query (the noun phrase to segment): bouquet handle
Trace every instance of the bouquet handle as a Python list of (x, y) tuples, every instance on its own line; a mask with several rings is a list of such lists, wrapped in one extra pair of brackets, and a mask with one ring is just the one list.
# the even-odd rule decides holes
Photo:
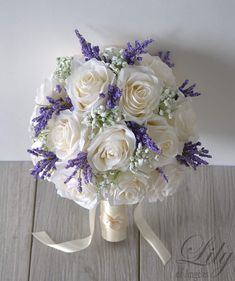
[(125, 205), (111, 206), (108, 201), (102, 200), (100, 204), (100, 218), (101, 234), (103, 238), (107, 241), (112, 242), (118, 242), (123, 240), (126, 239), (127, 235), (127, 227), (128, 223), (127, 208)]

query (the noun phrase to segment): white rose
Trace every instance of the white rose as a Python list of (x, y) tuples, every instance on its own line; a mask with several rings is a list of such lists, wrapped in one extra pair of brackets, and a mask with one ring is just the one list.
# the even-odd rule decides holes
[(170, 163), (175, 157), (178, 154), (180, 145), (178, 138), (177, 138), (175, 130), (169, 125), (168, 124), (164, 118), (159, 116), (155, 116), (157, 117), (151, 119), (146, 122), (148, 135), (149, 135), (160, 149), (161, 151), (160, 155), (156, 157), (156, 160), (154, 166), (157, 167)]
[(166, 197), (176, 192), (178, 188), (181, 184), (184, 178), (185, 172), (186, 167), (181, 164), (178, 163), (176, 159), (172, 164), (166, 165), (164, 168), (164, 173), (167, 175), (168, 179), (168, 184), (166, 189), (164, 190), (163, 195)]
[(164, 198), (168, 196), (173, 194), (178, 188), (182, 182), (183, 181), (185, 168), (180, 164), (179, 164), (175, 161), (171, 164), (162, 167), (163, 174), (164, 173), (168, 180), (168, 182), (164, 179), (162, 174), (158, 171), (156, 170), (152, 172), (149, 181), (148, 190), (147, 188), (146, 196), (150, 202), (154, 202), (158, 200), (163, 201)]
[(143, 177), (140, 177), (130, 172), (121, 172), (117, 179), (117, 186), (110, 191), (110, 199), (111, 203), (115, 205), (130, 204), (134, 204), (140, 201), (143, 197), (147, 188), (147, 184), (148, 184), (147, 180)]
[(190, 101), (187, 101), (179, 105), (178, 109), (174, 112), (172, 120), (168, 121), (175, 127), (177, 135), (180, 141), (184, 142), (196, 140), (197, 138), (196, 116), (192, 108), (191, 103)]
[(67, 110), (60, 112), (60, 115), (54, 117), (49, 121), (48, 126), (47, 144), (50, 151), (52, 151), (56, 154), (58, 158), (64, 160), (75, 157), (84, 147), (85, 143), (87, 140), (86, 132), (87, 132), (86, 128), (81, 124), (81, 120), (76, 112)]
[(168, 65), (163, 62), (162, 61), (159, 56), (152, 56), (148, 54), (143, 54), (142, 57), (142, 61), (139, 63), (142, 65), (150, 67), (154, 72), (157, 77), (164, 83), (164, 86), (172, 88), (176, 88), (176, 80), (172, 70)]
[(66, 88), (69, 95), (75, 108), (80, 111), (86, 111), (97, 105), (101, 104), (104, 100), (98, 94), (107, 92), (108, 85), (112, 83), (114, 78), (114, 74), (111, 70), (106, 67), (104, 63), (96, 60), (97, 59), (92, 59), (86, 62), (80, 61), (74, 58), (72, 65), (72, 69), (71, 74), (67, 79), (66, 84)]
[(124, 125), (115, 125), (107, 128), (102, 132), (96, 135), (96, 136), (88, 148), (88, 158), (90, 163), (94, 166), (96, 170), (101, 171), (105, 171), (113, 169), (117, 169), (124, 170), (128, 167), (130, 160), (135, 148), (136, 142), (134, 134)]
[(79, 205), (85, 208), (90, 209), (94, 208), (98, 203), (98, 197), (96, 188), (94, 184), (92, 183), (84, 184), (83, 182), (82, 187), (82, 192), (78, 191), (77, 184), (77, 179), (73, 178), (66, 184), (64, 183), (67, 178), (72, 174), (73, 170), (74, 169), (68, 168), (70, 169), (65, 169), (66, 164), (60, 163), (56, 165), (57, 168), (55, 172), (53, 173), (51, 177), (51, 181), (55, 184), (57, 191), (58, 194), (62, 197), (72, 200)]
[(134, 121), (141, 124), (153, 115), (153, 111), (157, 108), (159, 104), (162, 85), (159, 80), (154, 74), (150, 68), (141, 66), (130, 66), (122, 69), (119, 74), (117, 84), (119, 88), (123, 90), (119, 105), (126, 117), (126, 120)]
[(65, 91), (61, 88), (56, 80), (53, 76), (50, 77), (44, 80), (44, 84), (43, 82), (40, 87), (37, 90), (37, 94), (35, 100), (36, 104), (39, 105), (48, 105), (49, 103), (46, 97), (48, 96), (53, 98), (56, 99), (65, 97), (66, 95)]

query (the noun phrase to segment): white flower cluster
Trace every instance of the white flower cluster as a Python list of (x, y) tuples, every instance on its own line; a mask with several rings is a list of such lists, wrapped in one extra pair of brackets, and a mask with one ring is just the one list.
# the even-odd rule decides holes
[(178, 97), (179, 97), (178, 93), (179, 92), (169, 88), (164, 88), (162, 91), (160, 98), (159, 109), (159, 115), (161, 116), (165, 116), (170, 119), (174, 118), (173, 117), (173, 114), (176, 108), (177, 102)]
[(120, 172), (117, 170), (112, 170), (101, 173), (97, 173), (95, 177), (96, 177), (96, 182), (98, 190), (99, 195), (101, 196), (105, 196), (106, 192), (108, 193), (109, 192), (109, 188), (111, 188), (115, 185), (117, 177)]
[(89, 139), (93, 139), (97, 133), (98, 133), (103, 129), (101, 128), (112, 126), (118, 123), (122, 120), (122, 115), (120, 110), (119, 107), (116, 107), (111, 110), (107, 110), (104, 105), (101, 105), (96, 108), (93, 109), (85, 115), (84, 120), (81, 122), (88, 127), (91, 127), (91, 132), (89, 138)]
[[(154, 168), (152, 166), (153, 155), (148, 147), (144, 146), (140, 143), (138, 143), (138, 145), (133, 155), (130, 159), (130, 167), (129, 165), (130, 170), (134, 173), (140, 173), (142, 167), (147, 165), (150, 169)], [(144, 173), (143, 175), (145, 175)]]
[(123, 68), (127, 66), (127, 63), (124, 58), (123, 55), (124, 50), (123, 49), (113, 48), (106, 48), (102, 54), (102, 55), (105, 59), (106, 63), (107, 66), (111, 69), (117, 74)]
[[(76, 56), (58, 59), (58, 66), (53, 76), (45, 81), (39, 90), (36, 99), (36, 106), (31, 121), (33, 140), (32, 149), (43, 149), (52, 153), (56, 157), (47, 159), (46, 165), (51, 169), (50, 162), (52, 158), (56, 161), (54, 173), (47, 179), (55, 183), (59, 195), (73, 200), (78, 204), (88, 209), (92, 208), (102, 199), (108, 200), (113, 204), (133, 204), (145, 197), (152, 201), (161, 200), (166, 196), (173, 193), (180, 184), (183, 173), (183, 166), (176, 161), (176, 155), (182, 153), (182, 148), (184, 143), (196, 137), (195, 120), (190, 101), (180, 93), (172, 70), (159, 57), (142, 54), (142, 60), (129, 66), (123, 55), (123, 49), (113, 48), (106, 48), (101, 54), (100, 59), (92, 58), (88, 60)], [(34, 164), (41, 159), (33, 155)], [(82, 190), (76, 187), (81, 180)], [(159, 153), (153, 150), (153, 145), (159, 149)], [(60, 98), (67, 102), (59, 105)], [(36, 129), (42, 132), (34, 134)], [(164, 180), (163, 173), (168, 180)], [(37, 170), (42, 166), (37, 165)]]
[(73, 58), (74, 57), (60, 57), (58, 58), (57, 59), (57, 70), (55, 71), (55, 75), (58, 80), (62, 83), (64, 82), (67, 77), (71, 74), (71, 65)]

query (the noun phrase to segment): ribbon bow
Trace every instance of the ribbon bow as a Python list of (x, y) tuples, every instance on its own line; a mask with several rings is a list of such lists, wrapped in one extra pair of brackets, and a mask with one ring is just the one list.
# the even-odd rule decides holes
[(106, 213), (104, 213), (103, 216), (103, 221), (104, 225), (108, 228), (110, 228), (114, 230), (120, 230), (122, 226), (124, 223), (124, 219), (123, 217), (117, 216), (113, 217), (109, 215)]

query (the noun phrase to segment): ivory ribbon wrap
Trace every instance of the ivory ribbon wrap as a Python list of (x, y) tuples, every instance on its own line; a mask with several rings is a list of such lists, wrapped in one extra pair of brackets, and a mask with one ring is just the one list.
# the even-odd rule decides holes
[(127, 212), (126, 207), (125, 205), (115, 206), (111, 206), (108, 201), (106, 201), (102, 200), (100, 206), (100, 217), (101, 233), (103, 238), (108, 241), (113, 242), (118, 242), (123, 240), (126, 239), (127, 235)]
[[(123, 205), (119, 206), (111, 206), (107, 201), (101, 201), (100, 210), (100, 217), (101, 229), (102, 237), (106, 240), (112, 242), (116, 242), (124, 240), (127, 236), (127, 213), (126, 206)], [(89, 210), (89, 220), (90, 234), (86, 237), (61, 243), (55, 243), (49, 236), (45, 231), (33, 233), (33, 236), (45, 245), (54, 248), (63, 252), (70, 253), (80, 251), (89, 247), (93, 237), (95, 226), (96, 208)], [(145, 240), (150, 244), (161, 260), (164, 265), (168, 262), (171, 257), (169, 252), (161, 241), (156, 235), (147, 223), (143, 216), (142, 209), (142, 201), (137, 206), (134, 211), (134, 220), (140, 232)]]

